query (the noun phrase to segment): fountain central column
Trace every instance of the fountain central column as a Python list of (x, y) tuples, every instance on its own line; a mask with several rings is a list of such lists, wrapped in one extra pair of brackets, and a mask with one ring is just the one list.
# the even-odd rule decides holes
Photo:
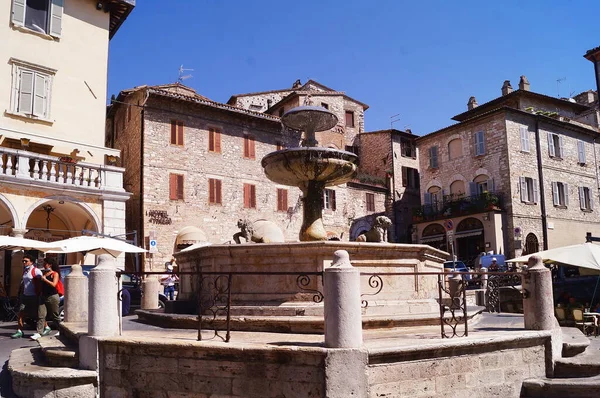
[(305, 186), (301, 187), (300, 188), (303, 194), (303, 223), (301, 227), (299, 237), (300, 241), (315, 241), (326, 240), (327, 236), (322, 219), (322, 204), (324, 188), (325, 186), (323, 182), (317, 181), (308, 181)]

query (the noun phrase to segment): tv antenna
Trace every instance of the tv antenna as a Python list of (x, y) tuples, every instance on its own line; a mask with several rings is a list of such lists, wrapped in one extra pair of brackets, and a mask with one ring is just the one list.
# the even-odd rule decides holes
[(396, 122), (400, 121), (400, 115), (399, 113), (392, 116), (390, 116), (390, 125), (393, 130), (393, 124)]
[(192, 77), (192, 75), (191, 74), (185, 75), (183, 74), (187, 71), (194, 71), (194, 69), (187, 69), (183, 67), (183, 65), (182, 64), (179, 68), (178, 73), (178, 77), (177, 81), (178, 83), (182, 83), (183, 81)]
[(568, 79), (565, 77), (561, 78), (559, 78), (556, 80), (557, 84), (557, 97), (561, 98), (560, 97), (560, 84)]

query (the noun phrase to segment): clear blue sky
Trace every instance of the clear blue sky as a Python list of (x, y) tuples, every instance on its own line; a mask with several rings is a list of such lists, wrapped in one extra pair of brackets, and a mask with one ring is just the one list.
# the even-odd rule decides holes
[[(423, 135), (451, 124), (451, 117), (466, 110), (467, 99), (474, 94), (480, 104), (499, 96), (503, 81), (508, 80), (517, 88), (520, 75), (525, 74), (530, 81), (532, 91), (554, 96), (565, 96), (595, 87), (593, 65), (582, 57), (586, 51), (600, 45), (600, 2), (596, 0), (460, 1), (397, 0), (381, 1), (331, 0), (279, 1), (213, 0), (138, 0), (138, 5), (113, 39), (110, 46), (108, 95), (117, 94), (120, 90), (143, 84), (153, 85), (176, 82), (179, 65), (194, 69), (192, 78), (184, 82), (214, 101), (225, 102), (234, 94), (287, 88), (297, 79), (304, 81), (311, 78), (369, 105), (365, 118), (366, 131), (390, 128), (391, 115), (401, 114), (394, 127), (400, 129), (411, 128), (414, 134)], [(567, 78), (557, 88), (558, 78)]]

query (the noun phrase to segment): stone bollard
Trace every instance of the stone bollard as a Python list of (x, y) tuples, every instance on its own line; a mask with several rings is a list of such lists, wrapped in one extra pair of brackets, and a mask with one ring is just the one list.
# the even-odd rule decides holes
[(155, 275), (148, 275), (141, 283), (142, 294), (141, 301), (141, 309), (155, 309), (159, 308), (159, 301), (158, 296), (160, 287), (160, 283), (158, 279)]
[(481, 277), (481, 288), (483, 289), (487, 289), (488, 283), (488, 281), (487, 268), (482, 267), (480, 272), (482, 272)]
[(76, 264), (71, 266), (71, 272), (66, 276), (64, 281), (65, 289), (64, 302), (65, 322), (88, 322), (88, 278), (83, 274), (81, 265)]
[(527, 276), (524, 277), (522, 287), (527, 292), (527, 296), (523, 300), (524, 319), (525, 329), (532, 330), (553, 330), (556, 326), (556, 320), (554, 315), (553, 292), (551, 271), (543, 265), (542, 260), (539, 256), (531, 256), (528, 263)]
[(90, 271), (89, 278), (88, 331), (88, 336), (83, 336), (79, 339), (80, 367), (84, 369), (97, 370), (99, 361), (98, 356), (98, 344), (97, 337), (108, 337), (117, 335), (119, 332), (119, 317), (120, 311), (119, 307), (120, 303), (117, 298), (118, 290), (118, 284), (116, 276), (116, 263), (115, 258), (108, 254), (103, 254), (98, 256), (97, 266)]
[(324, 305), (325, 325), (325, 346), (329, 348), (360, 348), (363, 342), (362, 335), (361, 301), (360, 296), (360, 272), (350, 264), (348, 252), (341, 250), (334, 252), (334, 260), (331, 267), (324, 270), (324, 291), (325, 301)]

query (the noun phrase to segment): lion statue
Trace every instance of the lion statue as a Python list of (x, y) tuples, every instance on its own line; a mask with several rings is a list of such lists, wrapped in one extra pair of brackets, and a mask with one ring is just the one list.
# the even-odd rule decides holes
[(241, 231), (233, 235), (233, 239), (237, 244), (241, 244), (240, 237), (243, 237), (247, 243), (251, 242), (260, 243), (267, 243), (284, 242), (285, 240), (282, 230), (273, 222), (263, 219), (252, 222), (246, 219), (239, 219), (237, 225)]
[(387, 230), (392, 224), (391, 220), (385, 216), (376, 217), (370, 230), (358, 236), (356, 239), (357, 242), (375, 242), (379, 243), (383, 242), (387, 242)]

